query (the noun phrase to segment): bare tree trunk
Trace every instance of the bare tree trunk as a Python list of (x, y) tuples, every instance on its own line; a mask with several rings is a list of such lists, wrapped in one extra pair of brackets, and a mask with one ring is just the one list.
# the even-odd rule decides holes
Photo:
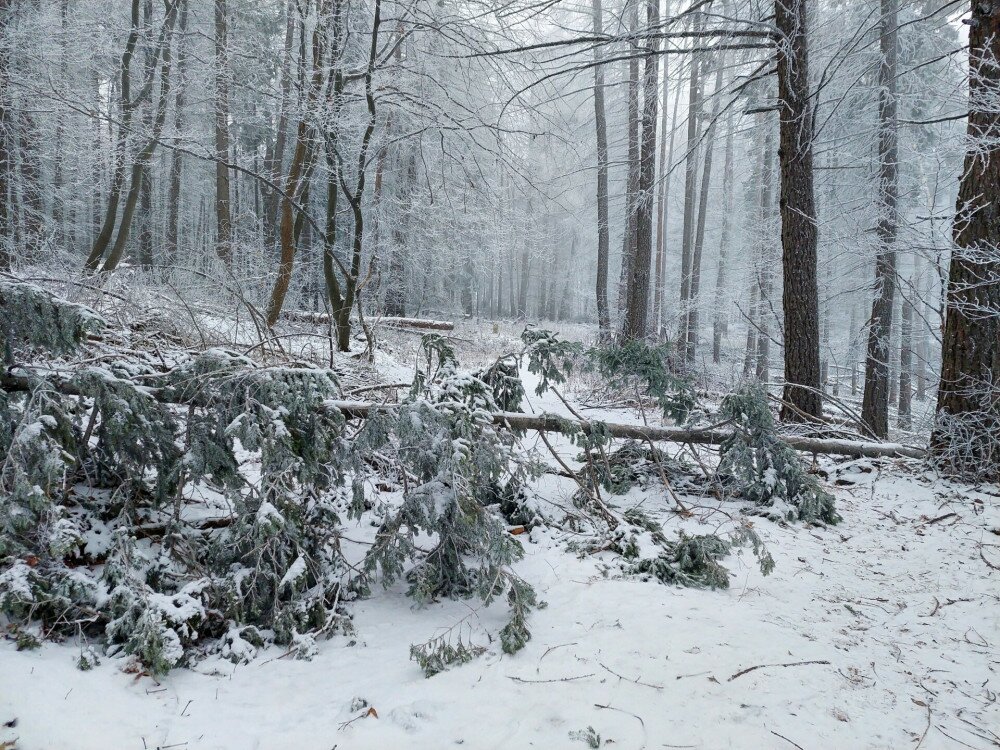
[(638, 26), (638, 7), (641, 0), (626, 0), (629, 17), (629, 29), (630, 37), (627, 122), (627, 170), (625, 204), (625, 230), (623, 234), (620, 273), (617, 294), (617, 307), (621, 324), (623, 328), (628, 302), (628, 286), (632, 271), (632, 267), (636, 250), (636, 218), (640, 168), (639, 97), (640, 86), (639, 73), (639, 48), (635, 38)]
[(131, 0), (131, 26), (120, 64), (120, 81), (121, 123), (118, 131), (112, 169), (113, 175), (103, 222), (84, 267), (89, 271), (96, 271), (114, 235), (120, 198), (125, 179), (127, 142), (135, 107), (139, 101), (133, 102), (131, 96), (131, 63), (140, 36), (140, 0)]
[(721, 360), (721, 347), (723, 336), (728, 333), (728, 315), (724, 312), (727, 282), (728, 253), (730, 241), (732, 218), (734, 210), (733, 161), (734, 157), (734, 140), (732, 111), (727, 117), (727, 129), (723, 178), (723, 212), (715, 290), (713, 324), (713, 363), (718, 364)]
[(524, 241), (519, 264), (520, 276), (518, 288), (517, 309), (517, 317), (521, 319), (526, 318), (528, 313), (528, 294), (531, 275), (530, 276), (531, 259), (527, 241)]
[(958, 194), (953, 232), (955, 245), (951, 257), (946, 298), (947, 308), (942, 347), (942, 364), (937, 404), (939, 418), (930, 444), (939, 455), (953, 448), (948, 435), (954, 421), (962, 421), (968, 440), (953, 460), (957, 468), (995, 479), (1000, 473), (994, 446), (1000, 429), (996, 404), (997, 375), (1000, 369), (1000, 200), (1000, 112), (995, 104), (1000, 93), (1000, 3), (973, 0), (968, 28), (970, 73), (969, 92), (968, 146)]
[[(174, 2), (168, 9), (158, 46), (162, 60), (159, 73), (160, 85), (159, 95), (149, 137), (142, 149), (138, 152), (132, 165), (130, 185), (115, 241), (101, 271), (108, 274), (116, 268), (124, 254), (139, 198), (144, 176), (149, 167), (149, 163), (159, 142), (165, 121), (171, 89), (170, 82), (172, 61), (171, 56), (171, 37), (176, 20), (178, 3)], [(150, 90), (153, 85), (150, 78)]]
[(701, 189), (698, 204), (698, 215), (696, 233), (691, 261), (690, 280), (686, 350), (686, 359), (689, 365), (693, 365), (696, 359), (698, 338), (700, 329), (699, 310), (699, 299), (702, 261), (714, 148), (715, 121), (719, 115), (723, 71), (725, 63), (725, 53), (720, 53), (718, 57), (713, 102), (708, 129), (705, 135), (705, 148)]
[(931, 273), (922, 271), (919, 277), (920, 296), (918, 300), (922, 314), (915, 319), (916, 331), (915, 335), (916, 343), (916, 399), (921, 402), (926, 400), (927, 379), (928, 341), (928, 324), (930, 309), (927, 303), (931, 293)]
[[(350, 350), (351, 323), (350, 316), (356, 305), (359, 318), (364, 326), (358, 285), (361, 269), (365, 229), (363, 208), (369, 150), (376, 125), (376, 103), (373, 86), (373, 76), (377, 60), (378, 42), (381, 20), (381, 0), (375, 0), (373, 23), (370, 35), (369, 53), (364, 78), (364, 94), (368, 118), (359, 149), (356, 164), (356, 178), (353, 190), (348, 189), (342, 170), (338, 169), (340, 187), (349, 201), (353, 217), (352, 243), (350, 269), (345, 269), (342, 295), (330, 262), (332, 255), (332, 240), (328, 241), (324, 261), (324, 274), (332, 310), (337, 322), (337, 342), (340, 350), (345, 352)], [(347, 19), (343, 17), (346, 10), (336, 1), (336, 29), (343, 29)], [(335, 67), (335, 96), (339, 97), (343, 89), (343, 71)], [(341, 41), (335, 42), (335, 50), (341, 49)], [(333, 59), (339, 59), (339, 52), (335, 51)]]
[(181, 141), (181, 135), (185, 126), (187, 52), (188, 0), (180, 0), (178, 27), (179, 32), (176, 65), (177, 82), (174, 106), (174, 148), (171, 152), (168, 200), (167, 207), (168, 211), (165, 244), (165, 262), (167, 266), (174, 264), (177, 258), (180, 233), (180, 201), (182, 182), (183, 157), (178, 147)]
[(900, 344), (900, 356), (898, 414), (898, 426), (902, 429), (911, 429), (911, 386), (913, 335), (913, 307), (909, 299), (904, 297), (902, 304)]
[[(648, 42), (649, 47), (644, 62), (644, 103), (642, 115), (640, 167), (636, 211), (636, 247), (628, 287), (628, 302), (621, 336), (625, 342), (645, 338), (648, 332), (648, 315), (650, 307), (650, 272), (652, 256), (654, 189), (656, 165), (656, 141), (658, 98), (658, 41), (655, 37)], [(659, 0), (647, 0), (647, 28), (656, 28), (659, 22)]]
[[(685, 180), (682, 242), (680, 308), (680, 320), (677, 341), (678, 351), (686, 362), (687, 335), (691, 294), (691, 282), (696, 213), (698, 158), (699, 121), (701, 114), (701, 101), (702, 95), (700, 79), (701, 62), (699, 53), (692, 53), (689, 85)], [(702, 26), (700, 13), (695, 19), (695, 32), (700, 31)]]
[[(306, 111), (301, 114), (296, 129), (295, 145), (285, 186), (285, 196), (282, 200), (279, 227), (280, 258), (277, 277), (269, 299), (266, 315), (266, 323), (272, 327), (279, 318), (291, 280), (299, 235), (301, 231), (301, 216), (295, 202), (307, 202), (309, 182), (315, 158), (314, 134), (308, 119), (324, 86), (324, 72), (322, 63), (324, 24), (317, 24), (312, 33), (312, 56), (306, 88)], [(331, 231), (329, 211), (330, 197), (328, 193), (328, 210), (326, 247), (324, 253), (324, 273), (328, 260), (332, 264), (333, 243), (336, 235), (335, 228)], [(336, 195), (335, 168), (329, 179)]]
[[(594, 96), (597, 160), (597, 223), (598, 235), (596, 291), (598, 318), (601, 341), (607, 342), (611, 335), (611, 326), (608, 297), (608, 273), (610, 242), (608, 183), (608, 144), (604, 89), (604, 72), (600, 45), (594, 46)], [(593, 27), (595, 36), (603, 35), (602, 0), (593, 0)]]
[[(139, 264), (145, 270), (150, 270), (153, 264), (153, 250), (152, 217), (153, 206), (151, 164), (148, 162), (142, 165), (139, 183), (140, 197), (140, 209), (137, 221), (138, 226), (137, 239)], [(144, 79), (151, 80), (154, 74), (155, 58), (152, 46), (153, 0), (144, 0), (143, 19), (145, 41), (144, 60)], [(152, 131), (155, 105), (151, 101), (143, 110), (142, 122), (147, 133)]]
[[(658, 265), (656, 271), (656, 285), (655, 318), (657, 330), (657, 338), (661, 340), (666, 337), (664, 307), (664, 301), (666, 297), (666, 283), (665, 279), (666, 261), (666, 238), (669, 231), (669, 225), (671, 184), (674, 164), (674, 149), (680, 98), (683, 87), (678, 85), (675, 92), (671, 118), (671, 125), (665, 162), (661, 172), (662, 185), (660, 213), (663, 231), (662, 247), (658, 247)], [(666, 90), (668, 83), (666, 63), (670, 56), (664, 56), (664, 100), (666, 104)]]
[[(57, 117), (55, 131), (55, 151), (53, 161), (52, 200), (52, 220), (57, 241), (63, 242), (65, 238), (65, 224), (63, 187), (64, 183), (64, 167), (63, 163), (65, 148), (64, 122), (62, 117)], [(60, 24), (59, 32), (60, 60), (60, 72), (63, 85), (67, 85), (68, 71), (68, 49), (66, 36), (68, 32), (68, 0), (59, 0)]]
[(882, 0), (881, 59), (879, 70), (879, 175), (878, 196), (879, 220), (877, 228), (879, 247), (876, 265), (874, 298), (869, 329), (862, 416), (866, 429), (875, 437), (885, 438), (888, 434), (888, 410), (890, 399), (890, 374), (889, 370), (890, 342), (896, 281), (896, 264), (895, 241), (897, 231), (898, 167), (896, 112), (897, 4), (895, 0)]
[(780, 204), (782, 224), (785, 379), (781, 417), (784, 422), (820, 417), (822, 410), (820, 391), (817, 262), (818, 231), (814, 190), (813, 155), (814, 126), (813, 109), (810, 103), (807, 34), (807, 0), (775, 0), (775, 24), (782, 38), (778, 46), (778, 99), (780, 103), (780, 131), (779, 156), (781, 176)]
[[(11, 186), (11, 174), (13, 166), (11, 158), (10, 135), (10, 117), (8, 107), (9, 83), (9, 52), (6, 44), (0, 43), (0, 270), (10, 270), (12, 258), (12, 213), (9, 197)], [(6, 38), (6, 33), (13, 7), (13, 0), (0, 0), (0, 38)]]
[[(656, 242), (654, 254), (653, 301), (652, 317), (654, 336), (659, 337), (662, 315), (662, 282), (664, 270), (666, 240), (665, 207), (665, 189), (667, 133), (668, 67), (669, 56), (664, 56), (663, 82), (662, 86), (663, 108), (660, 124), (659, 145), (659, 166), (658, 171), (659, 187), (656, 208)], [(666, 13), (669, 17), (669, 0), (667, 0)]]
[(214, 0), (215, 8), (214, 18), (215, 26), (214, 48), (215, 52), (215, 153), (216, 191), (215, 200), (217, 232), (216, 237), (216, 253), (228, 267), (232, 261), (232, 222), (229, 167), (230, 155), (229, 111), (228, 29), (227, 0)]
[(407, 147), (403, 150), (405, 166), (397, 182), (397, 205), (399, 214), (393, 225), (393, 247), (389, 266), (385, 306), (385, 315), (404, 317), (406, 313), (407, 267), (407, 249), (410, 242), (408, 235), (412, 222), (412, 195), (416, 187), (417, 178), (416, 171), (416, 155), (412, 147)]
[[(292, 77), (291, 64), (296, 25), (296, 0), (287, 0), (286, 11), (286, 23), (281, 71), (279, 110), (276, 126), (274, 146), (267, 155), (266, 164), (267, 174), (274, 183), (278, 184), (283, 176), (283, 167), (287, 138)], [(265, 233), (271, 243), (275, 241), (278, 228), (281, 197), (278, 191), (271, 188), (267, 188), (264, 214)]]
[(755, 275), (751, 282), (750, 291), (750, 298), (747, 313), (748, 323), (743, 371), (743, 379), (748, 379), (754, 374), (757, 357), (757, 349), (758, 333), (756, 328), (759, 302), (759, 287), (758, 280), (759, 276)]
[(763, 383), (770, 380), (770, 354), (771, 334), (770, 330), (771, 304), (774, 282), (774, 267), (776, 260), (770, 232), (768, 228), (772, 226), (774, 211), (774, 137), (773, 128), (766, 115), (761, 114), (759, 121), (764, 130), (760, 186), (760, 225), (764, 231), (760, 250), (761, 254), (761, 263), (759, 271), (759, 297), (757, 318), (758, 324), (756, 351), (757, 355), (756, 368), (756, 378)]
[(852, 304), (849, 329), (851, 337), (851, 341), (848, 354), (849, 363), (851, 370), (851, 395), (856, 396), (858, 388), (858, 353), (859, 345), (857, 339), (855, 338), (858, 324), (858, 315), (857, 306)]

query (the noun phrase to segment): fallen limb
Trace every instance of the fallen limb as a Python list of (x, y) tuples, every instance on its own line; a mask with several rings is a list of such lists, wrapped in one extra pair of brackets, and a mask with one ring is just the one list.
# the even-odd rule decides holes
[[(903, 457), (921, 459), (927, 455), (923, 448), (895, 443), (887, 443), (817, 438), (792, 435), (782, 435), (781, 440), (794, 449), (810, 453), (871, 457)], [(697, 444), (718, 445), (732, 434), (728, 431), (709, 428), (658, 427), (603, 423), (603, 428), (613, 437), (646, 441), (662, 441)], [(591, 421), (569, 419), (550, 414), (537, 415), (508, 412), (493, 413), (494, 423), (514, 429), (530, 431), (565, 433), (568, 425), (573, 425), (588, 435), (593, 428)], [(365, 418), (374, 409), (385, 408), (377, 404), (358, 402), (334, 401), (327, 404), (332, 408), (337, 408), (346, 418)]]
[[(399, 317), (381, 317), (373, 320), (374, 324), (397, 328), (414, 328), (418, 329), (452, 331), (455, 326), (454, 322), (446, 321)], [(303, 311), (285, 311), (282, 316), (288, 320), (319, 325), (328, 325), (331, 321), (331, 316), (326, 313)]]
[(761, 668), (782, 667), (789, 667), (809, 665), (828, 665), (831, 663), (827, 660), (810, 660), (805, 661), (786, 663), (756, 665), (742, 670), (729, 677), (727, 681), (732, 681), (743, 675)]

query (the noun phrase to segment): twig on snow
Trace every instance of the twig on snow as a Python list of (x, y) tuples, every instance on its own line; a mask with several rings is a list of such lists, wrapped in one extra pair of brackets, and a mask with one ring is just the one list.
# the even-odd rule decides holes
[(772, 734), (784, 740), (800, 750), (804, 750), (801, 745), (782, 735), (778, 733), (773, 730), (770, 730)]
[(567, 682), (593, 677), (594, 673), (588, 673), (590, 674), (552, 679), (545, 679), (535, 680), (508, 675), (508, 678), (521, 683), (535, 684)]
[(727, 681), (732, 681), (743, 675), (761, 668), (780, 667), (788, 667), (808, 665), (828, 665), (831, 663), (827, 660), (809, 660), (807, 661), (793, 662), (789, 663), (767, 664), (756, 665), (742, 670), (729, 677)]
[(629, 678), (622, 675), (613, 670), (601, 662), (598, 662), (600, 666), (613, 675), (620, 679), (628, 681), (638, 685), (646, 686), (658, 690), (662, 690), (665, 688), (661, 685), (659, 685), (642, 682), (637, 678)]

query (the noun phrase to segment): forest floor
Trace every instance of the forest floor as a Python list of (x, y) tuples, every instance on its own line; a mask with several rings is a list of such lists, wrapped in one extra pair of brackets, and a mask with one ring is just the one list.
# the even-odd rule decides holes
[[(742, 748), (1000, 748), (1000, 490), (952, 484), (912, 461), (819, 459), (818, 467), (845, 520), (827, 529), (753, 522), (777, 563), (773, 574), (763, 577), (749, 551), (729, 558), (733, 586), (723, 591), (685, 589), (613, 576), (602, 554), (580, 558), (566, 550), (566, 532), (541, 527), (521, 536), (527, 555), (515, 568), (547, 605), (531, 614), (532, 641), (514, 657), (503, 654), (494, 636), (504, 622), (505, 608), (449, 600), (416, 610), (400, 585), (351, 605), (356, 633), (322, 642), (312, 661), (297, 661), (275, 649), (240, 667), (216, 656), (157, 680), (122, 672), (123, 662), (106, 657), (89, 673), (76, 669), (80, 643), (46, 644), (37, 651), (16, 652), (13, 642), (0, 640), (0, 748), (15, 738), (17, 750), (189, 750), (409, 748)], [(739, 509), (711, 498), (683, 497), (695, 516), (681, 521), (663, 489), (653, 486), (615, 499), (622, 509), (640, 503), (670, 534), (681, 527), (706, 533), (726, 525)], [(409, 658), (409, 648), (457, 625), (486, 654), (428, 679)], [(547, 475), (535, 489), (547, 502), (566, 506), (575, 487), (570, 480)], [(413, 361), (409, 345), (402, 344), (378, 366), (390, 383)], [(486, 353), (506, 337), (495, 329), (468, 338), (469, 348)], [(587, 416), (621, 422), (640, 420), (633, 410), (591, 410)], [(560, 401), (532, 398), (532, 409), (567, 413)], [(345, 537), (364, 534), (347, 523)], [(569, 445), (554, 443), (570, 459)]]

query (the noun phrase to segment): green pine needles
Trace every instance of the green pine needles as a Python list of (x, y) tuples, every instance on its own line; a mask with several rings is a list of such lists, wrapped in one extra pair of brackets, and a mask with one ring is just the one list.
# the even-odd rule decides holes
[[(656, 401), (664, 414), (682, 420), (696, 406), (690, 383), (669, 373), (665, 349), (638, 344), (585, 351), (547, 331), (527, 329), (523, 349), (474, 372), (463, 371), (447, 338), (424, 336), (411, 390), (402, 403), (368, 408), (361, 424), (347, 422), (337, 375), (320, 367), (265, 367), (241, 354), (220, 348), (191, 353), (174, 347), (166, 360), (101, 342), (101, 356), (72, 357), (104, 324), (96, 314), (30, 285), (0, 281), (0, 331), (8, 368), (0, 387), (0, 612), (25, 644), (79, 633), (157, 674), (212, 654), (243, 664), (271, 644), (306, 660), (317, 652), (317, 638), (352, 630), (347, 604), (376, 587), (405, 583), (409, 596), (423, 606), (445, 598), (475, 598), (487, 606), (504, 600), (509, 616), (497, 639), (504, 652), (514, 654), (530, 641), (529, 615), (539, 605), (534, 589), (513, 570), (525, 551), (508, 527), (554, 523), (532, 506), (531, 482), (551, 468), (494, 415), (519, 410), (526, 396), (519, 372), (523, 364), (539, 378), (537, 394), (566, 381), (575, 367), (597, 372), (612, 388)], [(726, 537), (682, 534), (668, 541), (659, 524), (636, 508), (620, 512), (610, 498), (664, 480), (685, 492), (697, 489), (696, 471), (651, 446), (627, 442), (618, 447), (600, 422), (555, 421), (582, 454), (573, 526), (587, 552), (617, 552), (624, 573), (687, 586), (725, 588), (730, 576), (721, 561), (738, 545), (751, 544), (765, 574), (774, 563), (748, 524)], [(779, 438), (761, 393), (750, 390), (726, 398), (722, 411), (737, 427), (723, 448), (719, 476), (767, 516), (829, 524), (837, 520), (832, 501)], [(468, 640), (439, 638), (412, 647), (411, 655), (428, 676), (482, 653)], [(369, 533), (364, 554), (345, 557), (343, 527), (358, 520), (350, 535)]]
[(774, 519), (822, 524), (835, 524), (840, 521), (833, 496), (822, 490), (815, 476), (807, 473), (795, 451), (780, 440), (763, 388), (758, 385), (750, 385), (722, 400), (722, 414), (734, 424), (733, 434), (721, 446), (718, 473), (721, 480), (754, 505), (760, 513)]

